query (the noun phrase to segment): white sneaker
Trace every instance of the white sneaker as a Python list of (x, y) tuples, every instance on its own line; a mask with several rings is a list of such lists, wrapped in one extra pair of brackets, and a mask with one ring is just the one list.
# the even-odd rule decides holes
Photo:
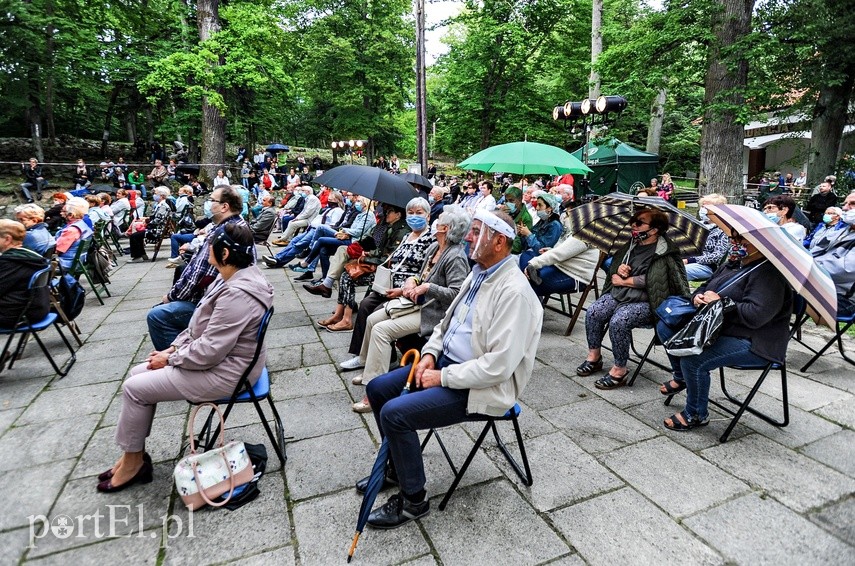
[(174, 258), (168, 258), (167, 261), (168, 264), (173, 267), (186, 264), (185, 260), (180, 256), (178, 256)]
[(341, 363), (340, 368), (344, 370), (355, 370), (363, 368), (365, 366), (360, 362), (360, 358), (357, 356)]

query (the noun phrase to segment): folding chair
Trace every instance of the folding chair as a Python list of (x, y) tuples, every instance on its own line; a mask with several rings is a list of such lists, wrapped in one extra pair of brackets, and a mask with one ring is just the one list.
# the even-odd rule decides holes
[[(569, 315), (571, 319), (564, 334), (566, 336), (570, 335), (582, 311), (587, 309), (583, 307), (591, 290), (594, 290), (595, 300), (599, 298), (599, 288), (598, 275), (603, 263), (608, 256), (604, 253), (600, 252), (599, 258), (591, 279), (588, 283), (580, 285), (578, 291), (562, 293), (558, 296), (561, 303), (561, 310), (548, 304), (548, 297), (544, 302), (544, 307), (559, 313)], [(571, 296), (577, 292), (581, 292), (578, 301), (574, 304)], [(570, 311), (565, 311), (565, 297)]]
[(154, 245), (153, 254), (151, 260), (153, 263), (156, 259), (164, 239), (169, 241), (174, 231), (174, 225), (171, 217), (166, 219), (164, 227), (160, 238), (158, 238)]
[[(280, 416), (270, 395), (270, 381), (267, 367), (263, 368), (261, 375), (254, 386), (250, 385), (248, 378), (259, 358), (270, 319), (274, 311), (273, 306), (264, 313), (257, 335), (257, 346), (253, 357), (249, 365), (241, 377), (232, 395), (228, 398), (210, 401), (218, 405), (227, 405), (222, 415), (225, 422), (235, 404), (252, 403), (256, 410), (280, 462), (284, 466), (287, 458), (283, 424)], [(219, 423), (212, 434), (211, 429), (214, 414), (213, 410), (208, 416), (199, 436), (200, 440), (199, 444), (204, 445), (206, 450), (211, 449), (219, 436), (220, 430)], [(266, 398), (274, 417), (275, 435), (260, 404)]]
[[(50, 312), (40, 321), (28, 321), (26, 314), (38, 294), (39, 290), (44, 289), (49, 285), (50, 271), (49, 266), (33, 274), (28, 285), (29, 297), (27, 304), (13, 327), (6, 329), (0, 328), (0, 334), (9, 336), (0, 355), (0, 360), (5, 360), (9, 352), (9, 348), (16, 333), (21, 335), (17, 345), (9, 360), (8, 368), (12, 369), (14, 363), (22, 353), (28, 337), (32, 335), (53, 368), (61, 378), (67, 375), (76, 360), (76, 354), (72, 346), (63, 333), (58, 323), (58, 314)], [(71, 354), (70, 358), (62, 368), (58, 367), (46, 346), (39, 337), (39, 333), (50, 326), (54, 326)], [(4, 370), (4, 365), (0, 363), (0, 372)]]
[(109, 245), (109, 227), (113, 222), (103, 221), (96, 222), (93, 228), (93, 240), (97, 247), (105, 249), (112, 266), (114, 267), (119, 266), (115, 255)]
[(836, 325), (837, 329), (835, 334), (820, 350), (816, 351), (814, 356), (801, 368), (800, 372), (806, 372), (811, 365), (818, 359), (836, 342), (839, 351), (843, 359), (849, 363), (855, 365), (855, 359), (848, 356), (845, 352), (842, 337), (855, 323), (855, 314), (847, 316), (838, 316), (836, 319)]
[[(476, 414), (470, 415), (467, 421), (474, 422), (484, 422), (485, 425), (459, 471), (453, 461), (438, 432), (431, 428), (421, 445), (422, 452), (431, 438), (435, 437), (446, 459), (454, 474), (454, 479), (439, 506), (439, 510), (444, 510), (452, 495), (458, 486), (470, 464), (481, 446), (488, 432), (492, 431), (498, 447), (516, 474), (526, 487), (533, 485), (533, 479), (518, 421), (518, 417), (521, 411), (520, 404), (516, 404), (502, 416), (496, 417)], [(513, 424), (523, 466), (521, 466), (511, 454), (498, 432), (496, 425), (497, 421), (511, 421)]]
[[(86, 264), (87, 256), (94, 239), (91, 237), (81, 240), (80, 242), (68, 273), (74, 278), (79, 279), (82, 274), (86, 279), (101, 305), (105, 304), (92, 277)], [(111, 296), (106, 284), (100, 284), (102, 291)]]
[(50, 269), (49, 281), (50, 283), (50, 299), (52, 308), (57, 314), (61, 320), (59, 322), (65, 325), (69, 330), (79, 346), (83, 346), (83, 342), (79, 328), (77, 324), (74, 320), (70, 320), (62, 308), (60, 301), (60, 297), (54, 280), (56, 272), (59, 266), (56, 260), (52, 258)]
[[(786, 361), (782, 363), (768, 362), (764, 364), (731, 366), (726, 366), (731, 369), (742, 370), (761, 370), (760, 374), (746, 397), (741, 401), (729, 393), (726, 386), (724, 367), (719, 368), (720, 386), (726, 400), (739, 408), (735, 411), (729, 406), (710, 398), (709, 402), (733, 417), (729, 425), (719, 439), (721, 443), (725, 443), (741, 417), (746, 411), (776, 427), (783, 428), (789, 424), (789, 414)], [(751, 402), (762, 385), (769, 373), (774, 370), (780, 371), (782, 391), (782, 419), (778, 420), (750, 406)], [(805, 320), (804, 314), (807, 306), (803, 298), (794, 294), (794, 309), (795, 321), (790, 331), (788, 339), (791, 340), (800, 329)], [(666, 398), (664, 404), (669, 406), (674, 394)]]

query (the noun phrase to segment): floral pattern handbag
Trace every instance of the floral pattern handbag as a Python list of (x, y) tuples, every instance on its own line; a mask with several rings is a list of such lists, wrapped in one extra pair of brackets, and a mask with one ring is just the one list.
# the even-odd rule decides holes
[[(192, 411), (188, 425), (188, 435), (190, 439), (190, 454), (179, 461), (174, 471), (174, 479), (177, 491), (185, 505), (191, 511), (207, 505), (218, 507), (225, 505), (231, 498), (236, 487), (251, 481), (254, 475), (253, 467), (243, 442), (235, 441), (226, 444), (224, 440), (224, 419), (219, 407), (211, 402), (197, 405)], [(216, 411), (220, 421), (220, 430), (217, 447), (206, 452), (198, 453), (195, 445), (194, 422), (197, 413), (204, 406)], [(223, 500), (215, 503), (213, 500), (227, 493)]]

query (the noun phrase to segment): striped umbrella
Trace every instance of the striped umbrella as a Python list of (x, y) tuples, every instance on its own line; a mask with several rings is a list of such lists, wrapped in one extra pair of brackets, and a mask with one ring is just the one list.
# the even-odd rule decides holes
[(709, 232), (703, 223), (659, 197), (640, 197), (619, 193), (612, 193), (596, 200), (579, 206), (569, 211), (570, 230), (575, 237), (602, 251), (608, 255), (612, 255), (630, 240), (632, 228), (629, 224), (630, 219), (640, 208), (655, 208), (665, 213), (669, 220), (669, 228), (665, 235), (679, 248), (681, 256), (699, 255), (702, 251)]
[(741, 205), (707, 205), (709, 219), (719, 226), (726, 234), (731, 235), (734, 231), (752, 244), (772, 263), (791, 285), (795, 291), (803, 297), (814, 310), (822, 322), (836, 329), (837, 298), (834, 283), (827, 273), (817, 266), (810, 253), (781, 227), (771, 222), (761, 211)]

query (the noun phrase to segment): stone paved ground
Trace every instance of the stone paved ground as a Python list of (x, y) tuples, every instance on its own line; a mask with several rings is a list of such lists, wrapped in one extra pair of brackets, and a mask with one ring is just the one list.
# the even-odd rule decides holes
[[(660, 422), (675, 410), (664, 406), (656, 386), (666, 375), (649, 365), (633, 388), (601, 392), (572, 372), (584, 353), (583, 324), (568, 338), (561, 335), (568, 319), (548, 311), (533, 377), (523, 397), (521, 423), (534, 474), (534, 486), (522, 486), (489, 439), (445, 511), (436, 508), (452, 477), (435, 443), (425, 452), (432, 514), (393, 532), (366, 531), (355, 556), (355, 564), (762, 564), (854, 564), (855, 552), (855, 372), (834, 352), (820, 359), (808, 375), (796, 371), (809, 356), (802, 346), (791, 347), (789, 385), (792, 423), (780, 430), (746, 416), (725, 445), (716, 440), (727, 424), (720, 415), (702, 431), (683, 435), (664, 430)], [(58, 381), (32, 344), (16, 368), (0, 373), (0, 548), (0, 565), (30, 562), (49, 564), (215, 564), (343, 564), (360, 502), (351, 485), (370, 470), (379, 436), (371, 418), (350, 412), (349, 404), (363, 395), (335, 365), (346, 358), (350, 335), (320, 332), (314, 321), (331, 311), (334, 301), (312, 298), (280, 270), (266, 272), (276, 288), (275, 313), (268, 336), (272, 391), (290, 439), (284, 473), (273, 458), (258, 500), (235, 512), (202, 510), (190, 517), (172, 490), (171, 471), (180, 452), (189, 409), (185, 402), (160, 405), (147, 447), (156, 464), (155, 482), (109, 496), (95, 493), (95, 475), (112, 464), (118, 453), (112, 439), (121, 403), (120, 386), (128, 368), (150, 350), (144, 315), (170, 285), (172, 273), (160, 258), (155, 264), (126, 264), (123, 257), (104, 307), (91, 300), (79, 319), (86, 341), (71, 374)], [(241, 408), (230, 419), (229, 438), (258, 442), (267, 440), (255, 414)], [(459, 462), (468, 450), (477, 428), (466, 424), (443, 431), (443, 439)], [(759, 393), (758, 406), (780, 410), (781, 387), (772, 377)], [(747, 391), (750, 375), (731, 372), (728, 377), (736, 393)], [(45, 332), (53, 351), (61, 351), (53, 330)], [(172, 516), (167, 539), (163, 535), (164, 516)], [(55, 530), (44, 531), (38, 515), (43, 515)], [(638, 343), (650, 339), (639, 331)]]

